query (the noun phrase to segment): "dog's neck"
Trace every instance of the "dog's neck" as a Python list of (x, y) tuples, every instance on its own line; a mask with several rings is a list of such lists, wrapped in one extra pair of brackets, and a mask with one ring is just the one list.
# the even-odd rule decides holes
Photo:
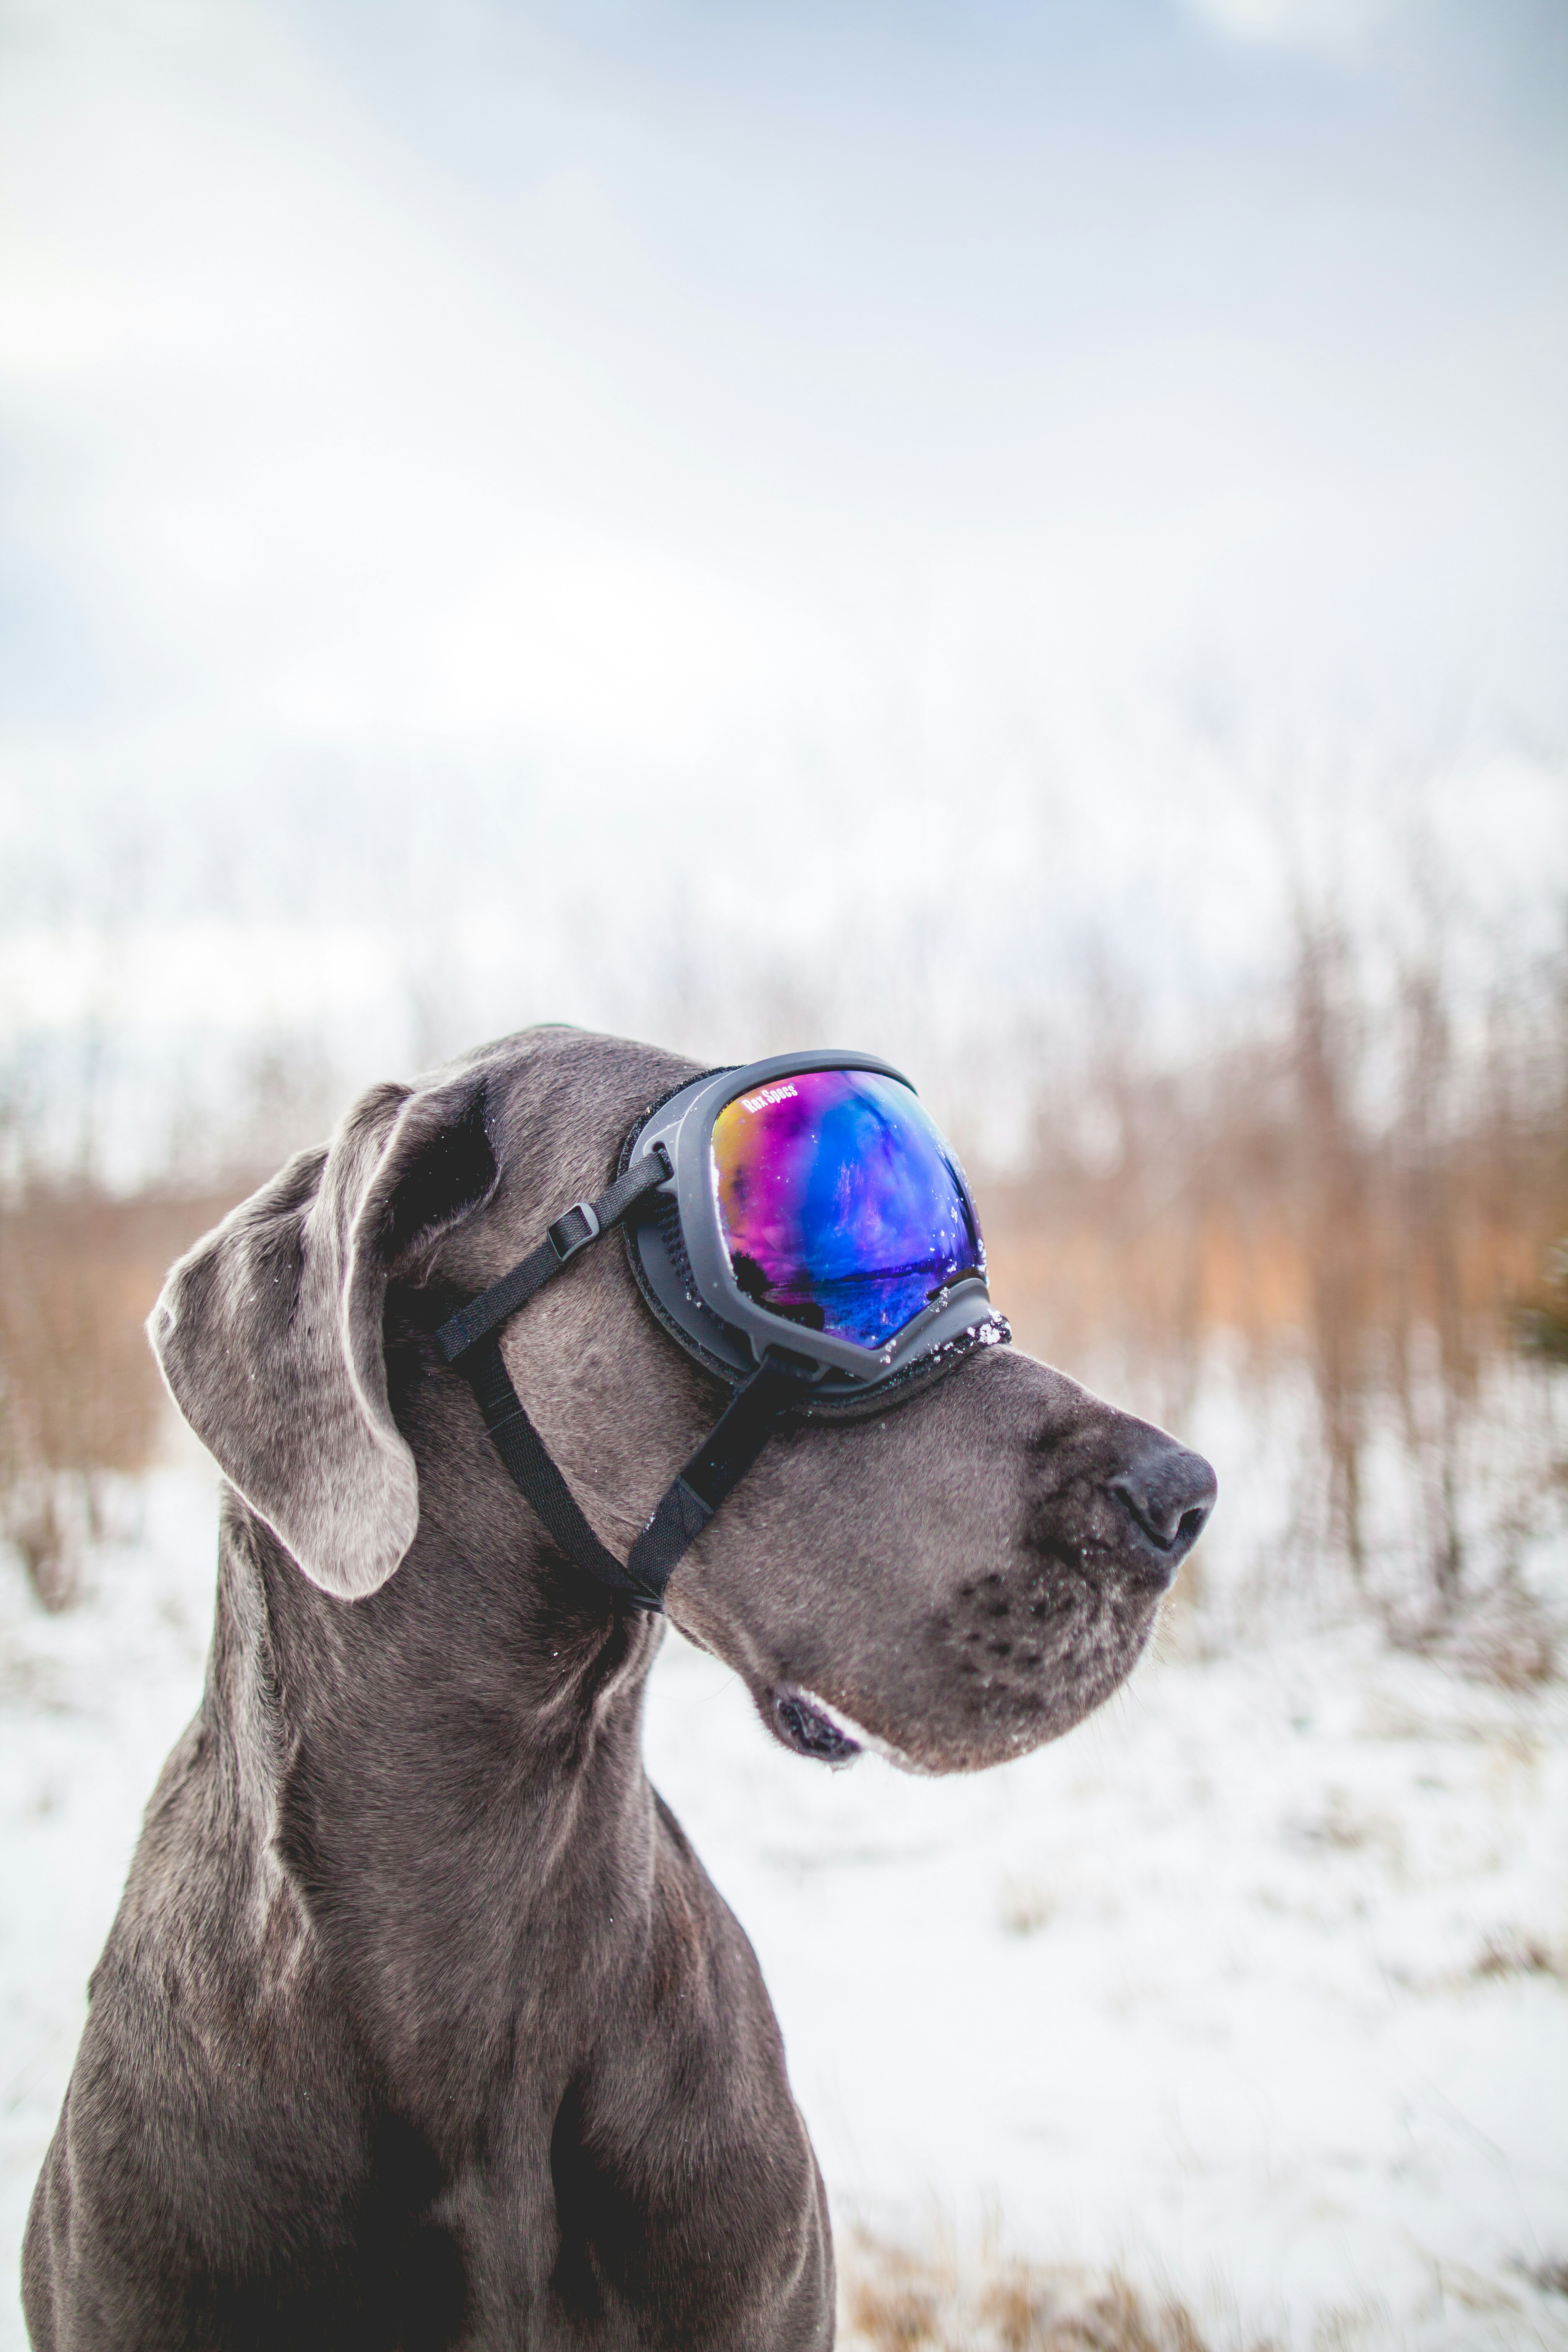
[(450, 2092), (452, 2069), (475, 2073), (475, 2094), (521, 2029), (571, 2034), (647, 1946), (655, 1842), (654, 1801), (640, 1762), (641, 1695), (661, 1632), (658, 1621), (623, 1612), (555, 1552), (498, 1465), (475, 1478), (442, 1467), (465, 1454), (422, 1448), (420, 1533), (396, 1576), (373, 1597), (350, 1605), (319, 1591), (237, 1495), (225, 1491), (218, 1621), (207, 1706), (231, 1739), (247, 1744), (251, 1769), (235, 1779), (269, 1792), (250, 1828), (281, 1900), (298, 1906), (298, 1930), (349, 1995), (354, 2013), (404, 2074), (427, 2061)]

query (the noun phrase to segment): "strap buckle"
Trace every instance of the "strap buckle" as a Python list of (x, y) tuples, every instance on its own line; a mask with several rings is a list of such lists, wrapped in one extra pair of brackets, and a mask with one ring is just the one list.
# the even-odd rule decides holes
[[(590, 1201), (583, 1200), (574, 1203), (548, 1227), (546, 1236), (561, 1265), (564, 1265), (577, 1252), (598, 1236), (602, 1229), (600, 1217)], [(574, 1230), (573, 1220), (581, 1221)]]

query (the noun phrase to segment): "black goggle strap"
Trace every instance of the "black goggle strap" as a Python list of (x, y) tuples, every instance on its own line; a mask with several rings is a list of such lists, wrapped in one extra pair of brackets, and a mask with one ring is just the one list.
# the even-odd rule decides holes
[(780, 1418), (800, 1402), (811, 1378), (808, 1367), (798, 1369), (769, 1350), (763, 1362), (738, 1388), (723, 1414), (668, 1488), (630, 1549), (627, 1565), (640, 1584), (660, 1595), (677, 1561), (755, 1461)]
[(559, 1548), (597, 1580), (644, 1606), (658, 1605), (657, 1598), (650, 1603), (633, 1575), (599, 1541), (529, 1418), (501, 1360), (499, 1339), (489, 1337), (473, 1345), (460, 1366), (472, 1387), (492, 1442), (507, 1470)]
[(668, 1164), (658, 1151), (591, 1203), (580, 1202), (550, 1227), (544, 1244), (440, 1327), (436, 1338), (447, 1362), (458, 1364), (472, 1386), (489, 1435), (509, 1473), (559, 1547), (587, 1572), (641, 1609), (660, 1612), (665, 1586), (677, 1562), (754, 1461), (780, 1416), (799, 1401), (811, 1371), (773, 1354), (741, 1385), (719, 1422), (667, 1489), (623, 1564), (598, 1540), (524, 1409), (501, 1360), (497, 1327), (550, 1281), (581, 1248), (622, 1219), (639, 1198), (668, 1177)]
[(586, 1244), (620, 1221), (643, 1195), (669, 1179), (673, 1171), (662, 1147), (658, 1147), (595, 1201), (576, 1202), (549, 1227), (544, 1241), (502, 1277), (467, 1304), (439, 1328), (436, 1338), (447, 1362), (453, 1362), (539, 1292)]

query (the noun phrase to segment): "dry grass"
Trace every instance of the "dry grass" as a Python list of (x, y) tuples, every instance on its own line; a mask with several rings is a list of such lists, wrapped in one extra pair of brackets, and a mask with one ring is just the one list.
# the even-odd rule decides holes
[(44, 1606), (58, 1610), (72, 1599), (81, 1543), (99, 1530), (106, 1478), (143, 1470), (153, 1454), (163, 1408), (160, 1382), (142, 1328), (169, 1262), (228, 1206), (227, 1197), (115, 1199), (90, 1184), (36, 1182), (0, 1208), (0, 1531), (16, 1548)]
[(1501, 1979), (1534, 1976), (1548, 1976), (1568, 1983), (1568, 1952), (1543, 1938), (1518, 1928), (1498, 1930), (1487, 1937), (1471, 1973), (1480, 1979)]
[(951, 2256), (921, 2254), (856, 2231), (841, 2243), (841, 2343), (845, 2352), (1208, 2352), (1208, 2343), (1186, 2307), (1171, 2298), (1151, 2299), (1117, 2272), (1091, 2280), (1064, 2269), (1044, 2268), (1005, 2256), (984, 2257), (969, 2267)]
[(1029, 1937), (1040, 1931), (1051, 1918), (1054, 1904), (1048, 1892), (1031, 1879), (1009, 1878), (1002, 1886), (998, 1906), (998, 1921), (1007, 1934), (1022, 1937)]
[(83, 1543), (100, 1532), (109, 1479), (142, 1471), (153, 1457), (166, 1407), (142, 1327), (171, 1262), (303, 1142), (328, 1129), (339, 1092), (323, 1055), (308, 1041), (264, 1043), (205, 1082), (206, 1095), (177, 1103), (158, 1173), (128, 1195), (102, 1181), (102, 1144), (135, 1081), (117, 1054), (112, 1028), (89, 1021), (72, 1052), (16, 1042), (0, 1064), (0, 1537), (16, 1549), (44, 1606), (58, 1610), (73, 1599)]
[(1390, 1633), (1395, 1645), (1441, 1659), (1469, 1679), (1509, 1690), (1526, 1691), (1553, 1678), (1560, 1670), (1563, 1632), (1542, 1602), (1505, 1570), (1488, 1590), (1462, 1597), (1433, 1617), (1408, 1627), (1391, 1618)]

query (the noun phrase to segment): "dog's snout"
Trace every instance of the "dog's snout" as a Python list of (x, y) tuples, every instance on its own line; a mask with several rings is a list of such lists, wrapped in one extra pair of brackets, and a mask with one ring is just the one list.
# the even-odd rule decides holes
[(1215, 1475), (1206, 1459), (1162, 1437), (1145, 1446), (1110, 1482), (1109, 1486), (1160, 1555), (1169, 1578), (1197, 1540), (1215, 1504), (1217, 1489)]

